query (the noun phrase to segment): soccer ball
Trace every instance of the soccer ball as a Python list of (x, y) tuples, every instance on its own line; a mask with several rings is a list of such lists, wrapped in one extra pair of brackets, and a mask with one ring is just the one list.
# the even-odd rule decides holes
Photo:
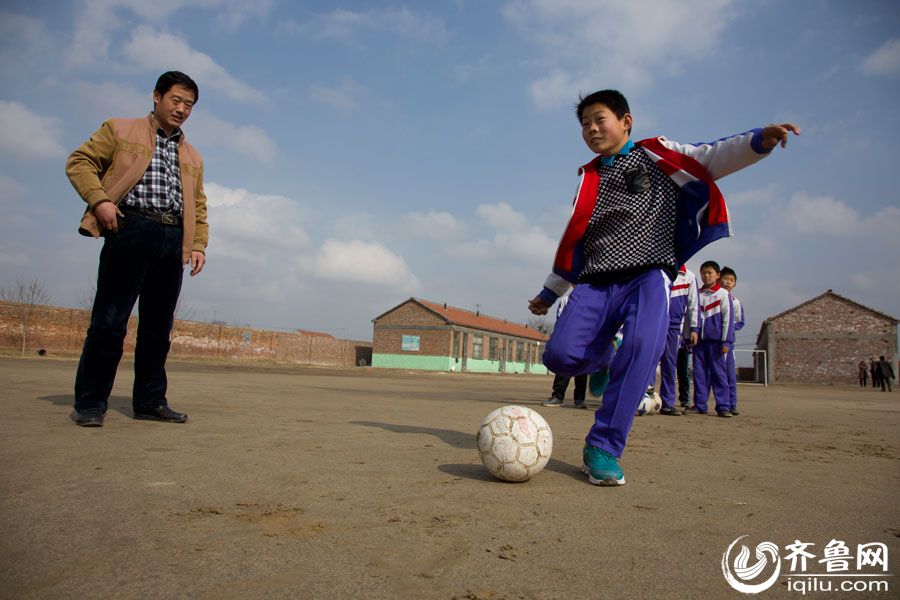
[(483, 420), (477, 433), (477, 445), (481, 459), (488, 471), (498, 478), (506, 481), (519, 482), (526, 481), (538, 473), (546, 466), (552, 451), (552, 433), (550, 427), (540, 414), (529, 408), (520, 406), (504, 406), (493, 411)]
[(660, 396), (656, 393), (654, 387), (649, 387), (639, 405), (636, 412), (636, 416), (643, 416), (649, 414), (658, 414), (662, 406), (662, 402)]

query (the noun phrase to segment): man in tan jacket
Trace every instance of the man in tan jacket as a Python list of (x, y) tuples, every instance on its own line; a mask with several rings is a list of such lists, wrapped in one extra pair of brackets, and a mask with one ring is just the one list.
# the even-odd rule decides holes
[(117, 368), (122, 355), (127, 322), (136, 301), (140, 302), (135, 358), (135, 376), (132, 401), (135, 418), (184, 423), (188, 415), (171, 410), (166, 399), (167, 382), (165, 366), (175, 309), (181, 289), (184, 264), (190, 264), (192, 277), (203, 270), (208, 236), (202, 160), (198, 152), (187, 142), (181, 129), (199, 96), (197, 84), (182, 72), (168, 71), (159, 77), (153, 95), (154, 110), (145, 118), (108, 120), (67, 159), (66, 171), (72, 185), (87, 205), (79, 230), (84, 236), (104, 237), (91, 320), (75, 378), (75, 423), (81, 426), (102, 426)]

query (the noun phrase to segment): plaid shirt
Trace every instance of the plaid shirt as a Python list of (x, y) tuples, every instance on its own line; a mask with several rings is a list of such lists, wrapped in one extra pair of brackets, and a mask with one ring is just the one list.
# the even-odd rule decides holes
[(176, 130), (171, 137), (167, 137), (162, 129), (158, 127), (156, 147), (148, 167), (142, 178), (122, 200), (123, 205), (135, 208), (157, 212), (171, 212), (181, 215), (183, 202), (178, 154), (178, 146), (182, 134), (180, 129)]

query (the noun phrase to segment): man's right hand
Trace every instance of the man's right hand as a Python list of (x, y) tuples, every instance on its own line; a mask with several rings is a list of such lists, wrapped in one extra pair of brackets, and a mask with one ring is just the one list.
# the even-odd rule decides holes
[(536, 297), (529, 301), (529, 308), (530, 312), (536, 315), (544, 315), (548, 313), (549, 306), (540, 296), (536, 296)]
[(94, 207), (93, 212), (101, 228), (112, 231), (114, 233), (118, 233), (118, 225), (117, 216), (124, 216), (117, 206), (110, 201), (104, 201)]

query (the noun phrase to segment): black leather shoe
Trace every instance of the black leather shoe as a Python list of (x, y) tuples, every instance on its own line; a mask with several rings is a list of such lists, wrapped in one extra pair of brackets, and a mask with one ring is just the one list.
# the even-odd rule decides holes
[(75, 420), (76, 425), (84, 427), (102, 427), (105, 414), (101, 408), (89, 408), (78, 411), (76, 411)]
[(180, 413), (173, 410), (166, 405), (158, 405), (154, 407), (145, 408), (139, 411), (134, 411), (134, 418), (140, 420), (152, 420), (175, 423), (183, 423), (187, 421), (188, 415), (184, 413)]

